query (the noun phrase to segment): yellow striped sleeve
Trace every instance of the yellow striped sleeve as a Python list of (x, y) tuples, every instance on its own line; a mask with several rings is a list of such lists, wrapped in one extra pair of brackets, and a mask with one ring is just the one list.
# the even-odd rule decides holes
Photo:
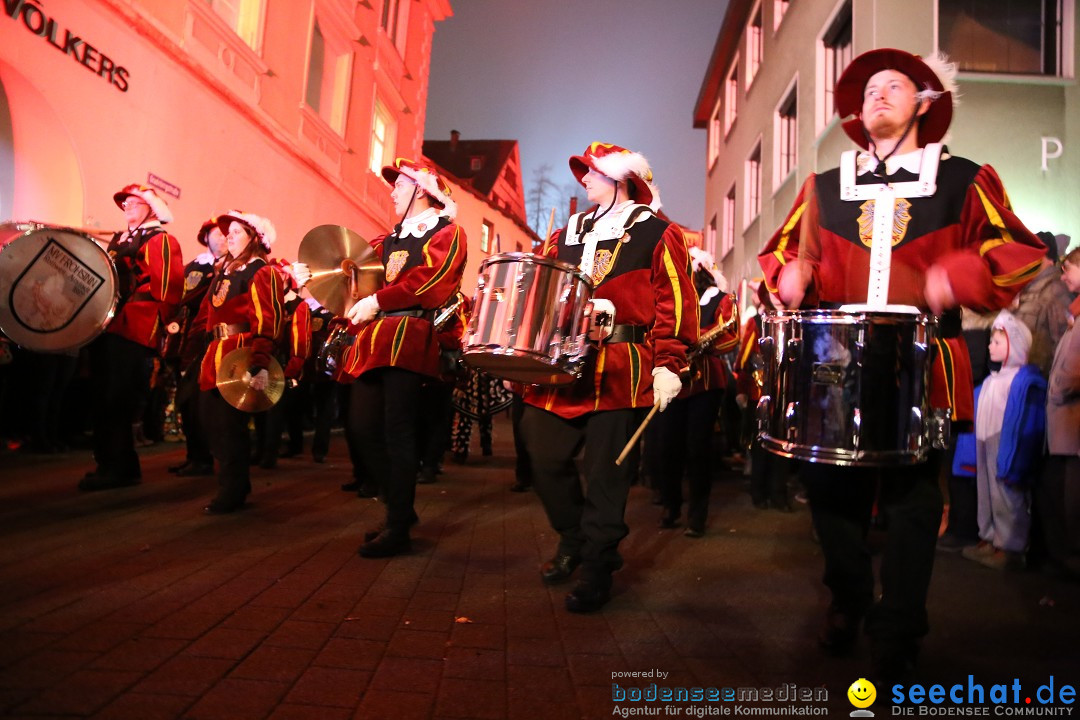
[(681, 328), (683, 306), (681, 289), (678, 276), (678, 272), (668, 249), (665, 244), (663, 254), (664, 265), (666, 273), (672, 288), (675, 310), (675, 324), (673, 335), (678, 336)]

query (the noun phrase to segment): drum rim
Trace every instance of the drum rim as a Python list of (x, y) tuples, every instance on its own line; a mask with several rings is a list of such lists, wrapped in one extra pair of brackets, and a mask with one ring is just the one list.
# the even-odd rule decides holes
[(539, 360), (541, 365), (553, 371), (551, 374), (563, 378), (567, 378), (567, 382), (553, 383), (528, 383), (544, 387), (559, 387), (571, 384), (581, 377), (582, 370), (585, 360), (584, 356), (570, 359), (569, 363), (574, 367), (570, 370), (560, 367), (556, 362), (547, 356), (534, 350), (526, 350), (512, 347), (504, 350), (497, 350), (503, 346), (496, 346), (475, 344), (464, 346), (462, 352), (462, 360), (471, 368), (488, 374), (500, 379), (508, 379), (514, 382), (526, 382), (506, 377), (488, 368), (483, 368), (470, 362), (471, 358), (476, 357), (495, 358), (512, 357), (534, 360)]
[(890, 450), (856, 451), (796, 443), (775, 438), (765, 433), (761, 433), (756, 437), (766, 451), (779, 456), (803, 461), (840, 466), (865, 467), (888, 467), (894, 465), (915, 465), (926, 461), (929, 453), (929, 443), (925, 443), (917, 450)]
[(885, 320), (916, 323), (933, 323), (937, 320), (930, 314), (921, 312), (917, 314), (891, 311), (868, 311), (850, 312), (837, 309), (811, 309), (807, 310), (786, 310), (764, 313), (761, 321), (775, 323), (785, 320), (835, 320), (841, 323), (856, 323), (875, 318)]
[(516, 251), (491, 255), (482, 262), (479, 269), (482, 273), (488, 266), (503, 262), (531, 262), (535, 264), (546, 265), (573, 275), (593, 288), (593, 280), (578, 267), (568, 262), (533, 253), (520, 252)]

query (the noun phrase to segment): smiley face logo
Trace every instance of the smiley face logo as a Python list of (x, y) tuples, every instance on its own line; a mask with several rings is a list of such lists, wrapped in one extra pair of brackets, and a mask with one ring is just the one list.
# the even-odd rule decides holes
[(861, 709), (866, 708), (873, 704), (876, 698), (876, 688), (871, 682), (864, 678), (860, 678), (853, 683), (848, 689), (847, 694), (849, 700), (854, 707)]

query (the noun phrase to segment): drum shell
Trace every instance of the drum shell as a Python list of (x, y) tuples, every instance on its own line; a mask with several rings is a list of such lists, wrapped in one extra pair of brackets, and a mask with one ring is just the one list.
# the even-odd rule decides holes
[(592, 280), (573, 265), (541, 256), (524, 253), (506, 253), (489, 257), (481, 264), (471, 318), (463, 340), (463, 359), (468, 365), (499, 378), (527, 384), (562, 386), (572, 383), (579, 377), (588, 353), (587, 333), (589, 325), (586, 309), (592, 296)]
[(765, 449), (782, 456), (837, 465), (884, 466), (922, 462), (930, 449), (928, 387), (934, 324), (927, 315), (886, 312), (853, 312), (825, 311), (784, 312), (764, 316), (760, 346), (765, 368), (764, 393), (757, 407), (760, 440)]
[(41, 352), (64, 352), (84, 346), (100, 334), (112, 319), (119, 297), (116, 268), (108, 255), (91, 237), (73, 229), (28, 222), (0, 224), (0, 321), (0, 329), (19, 345)]

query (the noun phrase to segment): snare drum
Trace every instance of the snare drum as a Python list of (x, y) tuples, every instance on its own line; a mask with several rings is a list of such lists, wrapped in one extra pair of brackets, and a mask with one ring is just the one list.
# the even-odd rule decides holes
[(115, 267), (106, 252), (90, 237), (71, 229), (35, 223), (3, 223), (0, 230), (0, 329), (19, 345), (41, 352), (60, 352), (79, 348), (87, 344), (103, 331), (113, 316), (118, 300), (118, 285)]
[(756, 408), (762, 447), (780, 456), (838, 465), (885, 466), (923, 462), (930, 447), (931, 423), (927, 392), (934, 323), (927, 315), (903, 312), (849, 312), (822, 310), (778, 313), (764, 316), (760, 346), (765, 366), (764, 393)]
[(468, 365), (499, 378), (527, 384), (562, 386), (572, 383), (580, 376), (588, 351), (589, 308), (593, 287), (590, 278), (573, 265), (541, 256), (524, 253), (506, 253), (490, 257), (481, 264), (471, 319), (463, 341), (463, 359)]

